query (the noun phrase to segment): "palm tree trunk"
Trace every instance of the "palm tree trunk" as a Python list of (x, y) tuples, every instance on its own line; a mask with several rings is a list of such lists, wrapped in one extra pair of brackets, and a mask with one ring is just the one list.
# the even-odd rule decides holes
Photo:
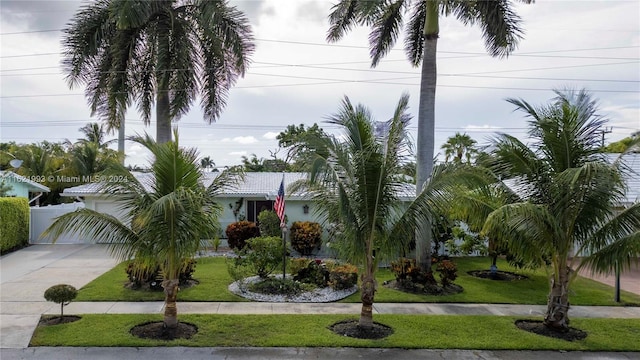
[(167, 90), (162, 90), (158, 90), (156, 105), (156, 141), (159, 143), (165, 143), (171, 141), (171, 123), (169, 99), (169, 94)]
[(372, 307), (374, 300), (376, 285), (375, 279), (371, 268), (368, 266), (361, 278), (362, 281), (361, 296), (362, 307), (359, 322), (359, 327), (366, 329), (373, 329), (373, 320)]
[(118, 131), (118, 149), (117, 149), (120, 159), (121, 164), (124, 165), (125, 155), (124, 145), (125, 139), (125, 121), (126, 120), (122, 119), (119, 126)]
[[(433, 167), (434, 143), (435, 119), (435, 97), (437, 77), (436, 68), (437, 34), (434, 36), (427, 36), (425, 43), (421, 75), (421, 81), (418, 117), (417, 152), (417, 168), (416, 191), (418, 195), (421, 191), (425, 183), (431, 175)], [(423, 271), (431, 272), (431, 245), (432, 239), (430, 227), (430, 222), (422, 225), (424, 227), (423, 231), (418, 231), (416, 237), (416, 259), (417, 263)]]
[(568, 318), (569, 302), (568, 294), (569, 276), (570, 268), (565, 264), (559, 267), (557, 276), (553, 276), (551, 283), (551, 290), (548, 298), (547, 309), (544, 319), (544, 324), (548, 327), (558, 330), (565, 331), (569, 329), (569, 316)]
[(165, 296), (164, 326), (168, 329), (176, 329), (178, 324), (177, 315), (177, 297), (179, 281), (178, 279), (170, 279), (168, 280), (164, 280), (162, 284), (164, 290)]

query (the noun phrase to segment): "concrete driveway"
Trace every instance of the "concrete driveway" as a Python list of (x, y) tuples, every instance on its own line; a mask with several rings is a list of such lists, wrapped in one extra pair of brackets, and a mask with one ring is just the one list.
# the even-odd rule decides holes
[(106, 246), (85, 244), (75, 245), (33, 245), (21, 250), (2, 256), (0, 262), (0, 348), (23, 348), (27, 347), (41, 314), (50, 311), (54, 308), (59, 308), (58, 304), (47, 302), (43, 296), (46, 289), (55, 284), (64, 283), (72, 285), (78, 289), (113, 267), (117, 262), (107, 252)]

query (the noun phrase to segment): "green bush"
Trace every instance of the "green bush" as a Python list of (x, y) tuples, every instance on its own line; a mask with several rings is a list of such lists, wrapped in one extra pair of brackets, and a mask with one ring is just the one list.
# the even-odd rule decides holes
[(314, 284), (319, 287), (324, 287), (328, 285), (329, 279), (329, 272), (326, 267), (326, 265), (319, 260), (309, 260), (306, 267), (298, 271), (296, 275), (294, 276), (294, 280), (304, 283)]
[(341, 290), (348, 289), (352, 287), (357, 284), (358, 277), (357, 276), (357, 267), (353, 265), (349, 264), (344, 264), (346, 265), (341, 265), (334, 268), (329, 272), (329, 280), (328, 284), (332, 289), (337, 290)]
[[(160, 265), (155, 262), (150, 263), (145, 261), (133, 260), (127, 264), (126, 271), (128, 279), (134, 288), (140, 288), (146, 286), (153, 290), (161, 290), (163, 277), (160, 269)], [(192, 276), (195, 271), (197, 260), (189, 258), (187, 259), (183, 259), (180, 272), (179, 279), (180, 284), (183, 285), (194, 278)]]
[(453, 283), (457, 277), (457, 267), (455, 263), (449, 260), (443, 260), (437, 264), (436, 269), (440, 274), (441, 281), (442, 287), (446, 287)]
[(14, 249), (20, 248), (28, 245), (29, 241), (29, 215), (30, 211), (27, 198), (0, 198), (0, 254), (5, 253)]
[(60, 284), (49, 287), (45, 292), (44, 297), (46, 300), (61, 304), (61, 313), (60, 318), (63, 319), (63, 307), (69, 304), (72, 300), (76, 298), (77, 294), (76, 288), (70, 285), (64, 284)]
[(277, 237), (281, 236), (282, 230), (280, 227), (280, 220), (277, 215), (275, 211), (269, 210), (264, 210), (259, 213), (258, 218), (258, 222), (259, 226), (260, 236), (273, 236)]
[(260, 237), (247, 240), (248, 247), (248, 251), (246, 255), (246, 260), (254, 270), (255, 273), (262, 278), (266, 278), (271, 273), (282, 263), (283, 257), (283, 248), (282, 239), (278, 237)]
[(246, 240), (260, 236), (259, 235), (259, 230), (255, 223), (247, 221), (240, 221), (229, 224), (226, 229), (226, 233), (229, 247), (235, 250), (242, 250), (245, 246)]
[(307, 221), (302, 222), (294, 222), (291, 226), (290, 233), (291, 245), (294, 250), (301, 254), (306, 256), (311, 255), (314, 249), (320, 249), (322, 234), (322, 229), (319, 223)]

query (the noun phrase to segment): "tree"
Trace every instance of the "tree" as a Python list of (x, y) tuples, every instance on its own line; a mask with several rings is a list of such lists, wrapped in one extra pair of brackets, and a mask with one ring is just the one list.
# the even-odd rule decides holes
[(609, 270), (612, 264), (630, 265), (631, 259), (640, 255), (640, 202), (620, 211), (616, 209), (624, 195), (625, 184), (622, 175), (624, 169), (619, 162), (610, 165), (600, 152), (601, 130), (606, 120), (598, 114), (597, 104), (585, 90), (577, 91), (555, 91), (556, 96), (550, 104), (536, 107), (520, 99), (507, 99), (529, 118), (529, 137), (536, 140), (535, 144), (526, 144), (507, 134), (501, 134), (495, 139), (492, 153), (494, 157), (493, 170), (504, 179), (512, 179), (520, 197), (519, 201), (502, 206), (489, 215), (483, 230), (508, 241), (510, 251), (538, 264), (550, 261), (553, 271), (544, 322), (549, 328), (567, 330), (570, 322), (568, 317), (570, 285), (576, 274), (571, 254), (590, 253), (592, 260), (586, 264), (602, 271)]
[(210, 156), (207, 156), (200, 159), (200, 165), (203, 169), (208, 170), (214, 169), (216, 165), (214, 161), (212, 160)]
[[(433, 0), (427, 1), (395, 0), (388, 1), (342, 0), (333, 7), (329, 18), (331, 26), (327, 37), (328, 41), (334, 42), (339, 40), (356, 25), (370, 25), (372, 29), (369, 36), (370, 52), (373, 68), (392, 49), (403, 25), (404, 17), (409, 14), (404, 41), (406, 54), (412, 65), (416, 67), (422, 65), (418, 119), (416, 192), (419, 193), (430, 176), (433, 168), (435, 116), (436, 65), (437, 42), (439, 35), (439, 15), (447, 16), (452, 15), (465, 24), (476, 24), (480, 26), (487, 50), (491, 56), (505, 57), (515, 50), (521, 37), (520, 18), (513, 12), (511, 0), (480, 1), (454, 0)], [(422, 231), (425, 237), (417, 241), (417, 261), (425, 271), (430, 271), (431, 251), (430, 231)], [(525, 3), (529, 3), (533, 0), (520, 0)]]
[(100, 0), (85, 5), (75, 14), (63, 35), (63, 66), (69, 86), (86, 85), (85, 93), (93, 115), (97, 114), (107, 125), (109, 130), (120, 129), (118, 151), (124, 153), (124, 124), (126, 111), (135, 101), (145, 124), (150, 124), (152, 106), (156, 107), (156, 138), (159, 143), (171, 140), (171, 122), (178, 119), (188, 111), (196, 97), (200, 97), (205, 120), (211, 123), (217, 119), (225, 105), (229, 90), (240, 76), (244, 75), (254, 48), (250, 26), (244, 14), (225, 1), (187, 0), (159, 1), (133, 0)]
[(624, 153), (628, 151), (635, 152), (640, 152), (640, 146), (638, 146), (640, 143), (640, 132), (636, 132), (630, 136), (622, 139), (619, 141), (611, 143), (603, 147), (602, 151), (609, 153)]
[(152, 183), (142, 183), (119, 163), (104, 173), (123, 181), (99, 183), (101, 191), (113, 194), (119, 207), (126, 212), (122, 219), (88, 209), (81, 209), (61, 216), (46, 230), (43, 236), (51, 235), (55, 240), (66, 231), (107, 244), (114, 255), (122, 259), (133, 259), (159, 263), (163, 277), (162, 285), (165, 293), (164, 324), (169, 330), (177, 328), (177, 310), (176, 303), (181, 265), (184, 259), (193, 257), (201, 246), (201, 239), (212, 238), (219, 233), (218, 217), (223, 209), (215, 201), (215, 197), (224, 187), (233, 182), (233, 174), (223, 173), (207, 188), (202, 185), (203, 175), (197, 163), (197, 152), (193, 149), (184, 149), (179, 146), (177, 131), (173, 142), (159, 143), (147, 136), (130, 138), (148, 149), (156, 159), (151, 165)]
[(88, 123), (78, 130), (84, 135), (84, 138), (78, 139), (78, 142), (83, 143), (92, 143), (96, 144), (98, 148), (103, 149), (115, 141), (115, 139), (109, 140), (105, 140), (107, 132), (104, 124), (100, 124), (95, 122)]
[(361, 278), (361, 293), (362, 309), (359, 322), (361, 328), (368, 329), (373, 326), (372, 311), (376, 286), (375, 274), (380, 261), (397, 257), (406, 252), (415, 232), (416, 223), (430, 220), (434, 196), (445, 193), (440, 187), (443, 183), (433, 181), (447, 178), (438, 175), (426, 184), (425, 190), (411, 203), (403, 203), (399, 198), (413, 191), (413, 184), (401, 173), (408, 154), (409, 143), (406, 131), (410, 117), (407, 113), (409, 95), (403, 95), (400, 100), (391, 119), (388, 133), (381, 136), (376, 135), (375, 127), (368, 109), (361, 105), (354, 106), (346, 96), (338, 112), (329, 118), (328, 123), (343, 128), (343, 140), (327, 135), (313, 142), (328, 151), (318, 152), (310, 167), (309, 178), (304, 184), (316, 203), (316, 207), (327, 228), (339, 229), (337, 238), (332, 240), (332, 245), (345, 260), (363, 267)]
[(242, 162), (243, 170), (247, 172), (281, 172), (286, 170), (286, 164), (283, 160), (277, 159), (274, 155), (274, 159), (257, 158), (257, 154), (251, 154), (251, 158), (244, 156), (241, 157)]
[(441, 149), (445, 150), (445, 162), (452, 161), (459, 164), (463, 162), (463, 157), (467, 164), (470, 164), (472, 157), (476, 155), (478, 151), (475, 147), (476, 141), (472, 139), (469, 135), (457, 133), (453, 136), (448, 138), (447, 142), (441, 146)]
[(276, 138), (280, 147), (288, 149), (286, 158), (284, 160), (285, 164), (290, 164), (290, 169), (294, 171), (300, 171), (306, 166), (306, 162), (314, 156), (313, 152), (319, 150), (317, 149), (312, 150), (309, 144), (315, 138), (320, 138), (326, 135), (326, 132), (315, 123), (311, 126), (306, 128), (304, 124), (296, 125), (288, 125), (286, 129), (279, 134)]

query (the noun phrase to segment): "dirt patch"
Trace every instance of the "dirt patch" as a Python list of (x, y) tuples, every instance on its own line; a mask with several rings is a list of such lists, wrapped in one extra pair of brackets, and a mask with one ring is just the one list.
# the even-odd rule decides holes
[(166, 340), (164, 341), (179, 339), (188, 339), (197, 333), (198, 329), (196, 325), (188, 323), (179, 322), (176, 329), (169, 329), (165, 327), (163, 321), (151, 322), (138, 325), (129, 330), (131, 334), (140, 338), (159, 340)]
[(334, 324), (329, 327), (330, 330), (339, 335), (362, 339), (373, 339), (373, 340), (386, 338), (395, 332), (391, 327), (375, 322), (374, 323), (372, 329), (367, 329), (361, 328), (358, 324), (358, 320), (344, 320)]
[(524, 275), (517, 274), (512, 272), (502, 271), (498, 270), (498, 271), (492, 273), (491, 270), (474, 270), (472, 271), (468, 271), (467, 273), (472, 276), (487, 279), (499, 281), (511, 281), (528, 279), (528, 277)]
[(46, 315), (48, 316), (42, 316), (39, 322), (40, 327), (41, 326), (48, 326), (53, 325), (64, 324), (74, 322), (80, 320), (81, 318), (80, 316), (72, 315), (66, 315), (61, 318), (60, 316), (50, 315)]
[(538, 320), (516, 320), (515, 324), (519, 329), (534, 333), (540, 335), (548, 337), (555, 338), (567, 341), (577, 341), (585, 339), (587, 336), (587, 332), (571, 327), (565, 331), (556, 330), (552, 328), (546, 326), (542, 321)]
[(439, 295), (441, 296), (457, 294), (463, 292), (464, 290), (461, 286), (454, 284), (449, 285), (445, 287), (437, 285), (429, 285), (425, 286), (421, 284), (417, 284), (409, 281), (404, 281), (400, 282), (396, 280), (391, 280), (383, 283), (384, 287), (401, 291), (414, 294), (429, 295)]

